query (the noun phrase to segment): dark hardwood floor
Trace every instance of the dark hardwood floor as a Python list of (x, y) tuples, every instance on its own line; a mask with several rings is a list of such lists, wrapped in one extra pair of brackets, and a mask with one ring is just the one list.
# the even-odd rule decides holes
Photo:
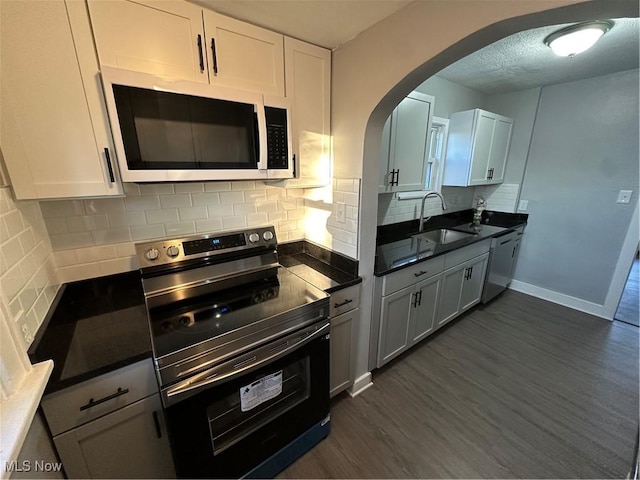
[(616, 319), (636, 326), (640, 326), (640, 295), (639, 291), (640, 287), (640, 260), (636, 258), (629, 273), (621, 299), (614, 317)]
[(624, 478), (631, 465), (639, 411), (638, 376), (638, 328), (622, 323), (608, 321), (508, 290), (488, 305), (477, 307), (383, 368), (374, 372), (374, 386), (352, 400), (345, 392), (332, 402), (332, 432), (326, 439), (282, 473), (278, 478)]

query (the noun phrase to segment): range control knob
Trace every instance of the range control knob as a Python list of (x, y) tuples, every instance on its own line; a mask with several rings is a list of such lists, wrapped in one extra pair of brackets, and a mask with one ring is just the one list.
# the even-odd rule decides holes
[(248, 238), (251, 243), (256, 243), (260, 238), (258, 234), (256, 233), (251, 233)]
[(152, 261), (156, 260), (159, 256), (159, 252), (156, 248), (152, 247), (151, 248), (147, 250), (144, 254), (145, 258), (151, 261)]
[(168, 247), (166, 252), (169, 257), (173, 258), (179, 255), (179, 249), (177, 246), (173, 246), (173, 245)]
[(263, 238), (265, 241), (269, 241), (272, 240), (274, 235), (273, 234), (271, 231), (266, 231), (264, 232), (263, 233)]

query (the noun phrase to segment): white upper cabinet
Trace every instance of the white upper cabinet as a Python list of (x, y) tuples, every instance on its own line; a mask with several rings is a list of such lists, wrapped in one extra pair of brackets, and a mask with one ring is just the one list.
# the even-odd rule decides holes
[(203, 9), (185, 1), (170, 0), (88, 0), (100, 64), (178, 79), (209, 83), (213, 85), (253, 91), (275, 96), (284, 96), (284, 58), (283, 35)]
[(287, 37), (285, 41), (285, 60), (286, 96), (291, 100), (292, 144), (296, 160), (296, 178), (285, 183), (289, 187), (315, 187), (327, 185), (331, 177), (330, 99), (331, 54), (329, 50)]
[(503, 183), (504, 174), (513, 124), (513, 119), (479, 109), (453, 113), (450, 118), (448, 140), (444, 170), (443, 185), (452, 186), (470, 186)]
[(379, 193), (424, 190), (428, 158), (428, 142), (433, 113), (434, 97), (417, 92), (412, 92), (395, 108), (384, 127), (381, 149), (381, 159), (379, 181)]
[(221, 15), (215, 12), (204, 9), (203, 13), (207, 47), (210, 84), (260, 92), (267, 95), (284, 96), (284, 39), (283, 35)]
[(88, 3), (100, 64), (179, 79), (203, 82), (209, 82), (206, 61), (205, 40), (202, 18), (202, 9), (192, 4), (182, 1), (108, 0), (89, 0)]
[(2, 2), (0, 31), (2, 48), (2, 82), (0, 124), (2, 150), (12, 185), (17, 199), (34, 199), (105, 196), (122, 194), (98, 73), (98, 68), (85, 4), (81, 2), (50, 0), (36, 2), (20, 1)]

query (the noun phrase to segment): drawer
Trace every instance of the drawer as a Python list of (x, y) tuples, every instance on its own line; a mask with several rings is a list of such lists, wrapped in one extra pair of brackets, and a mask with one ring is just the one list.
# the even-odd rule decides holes
[(330, 317), (333, 318), (343, 313), (353, 309), (359, 306), (360, 288), (360, 283), (331, 293), (330, 296)]
[(153, 366), (150, 358), (107, 373), (54, 393), (46, 395), (42, 400), (41, 404), (52, 434), (56, 435), (105, 415), (159, 391)]
[(447, 269), (451, 268), (490, 251), (491, 238), (487, 238), (487, 239), (477, 243), (450, 252), (445, 255), (445, 263), (444, 268)]
[(445, 256), (442, 255), (437, 257), (411, 266), (384, 276), (382, 291), (383, 296), (390, 294), (443, 271), (444, 270)]

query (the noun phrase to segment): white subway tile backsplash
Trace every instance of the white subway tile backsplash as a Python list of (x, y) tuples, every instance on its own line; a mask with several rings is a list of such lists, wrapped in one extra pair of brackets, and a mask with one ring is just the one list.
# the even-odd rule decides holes
[(18, 237), (13, 237), (8, 241), (2, 244), (2, 255), (9, 267), (13, 266), (20, 262), (23, 257), (25, 252), (23, 251)]
[(215, 205), (220, 204), (220, 193), (203, 193), (201, 194), (192, 194), (192, 206), (204, 206)]
[(79, 233), (74, 233), (52, 234), (50, 236), (51, 245), (54, 250), (60, 250), (72, 248), (77, 248), (89, 246), (94, 244), (93, 238), (90, 232), (81, 232)]
[(68, 231), (67, 225), (65, 217), (54, 217), (45, 219), (45, 223), (47, 230), (50, 234), (56, 234), (69, 232)]
[(67, 217), (66, 220), (68, 232), (84, 232), (96, 230), (105, 229), (108, 227), (107, 215), (82, 215), (84, 216)]
[(146, 213), (147, 223), (151, 225), (152, 224), (159, 224), (176, 223), (179, 221), (178, 210), (174, 208), (172, 209), (166, 209), (154, 211), (147, 211)]
[(128, 196), (125, 198), (126, 210), (129, 211), (134, 211), (155, 210), (160, 209), (160, 201), (158, 196), (148, 195), (150, 196)]
[(88, 215), (107, 214), (125, 212), (125, 203), (124, 198), (108, 198), (106, 199), (92, 199), (84, 200), (85, 210)]
[(274, 223), (287, 220), (287, 212), (285, 211), (275, 211), (268, 213), (268, 220), (270, 223)]
[(165, 224), (166, 235), (170, 237), (175, 236), (196, 234), (195, 221), (186, 221), (188, 222), (170, 223)]
[(179, 219), (182, 221), (204, 219), (208, 218), (207, 207), (203, 206), (195, 206), (193, 207), (179, 208), (178, 211)]
[(236, 182), (232, 182), (231, 187), (232, 190), (242, 190), (242, 191), (255, 189), (255, 182), (253, 181), (234, 181)]
[(54, 253), (55, 265), (58, 267), (62, 267), (79, 263), (77, 255), (76, 250), (62, 250)]
[(127, 197), (132, 196), (137, 196), (141, 195), (140, 189), (138, 184), (132, 183), (123, 183), (123, 190), (125, 194)]
[(173, 194), (174, 192), (174, 183), (158, 183), (156, 184), (140, 184), (139, 186), (141, 195), (150, 195)]
[(251, 227), (252, 226), (257, 226), (268, 225), (269, 221), (268, 214), (264, 213), (255, 213), (246, 215), (247, 222), (247, 226)]
[(125, 227), (137, 225), (146, 225), (147, 222), (145, 212), (143, 211), (138, 211), (134, 212), (130, 212), (112, 213), (108, 215), (108, 222), (110, 227)]
[(241, 204), (234, 204), (233, 207), (233, 214), (236, 215), (244, 215), (256, 213), (256, 208), (255, 204), (251, 203), (245, 203)]
[(191, 194), (176, 194), (174, 195), (161, 195), (160, 198), (161, 207), (164, 209), (168, 208), (187, 207), (191, 206)]
[(266, 190), (264, 189), (260, 189), (256, 190), (249, 190), (244, 192), (245, 200), (245, 202), (250, 202), (263, 201), (267, 199)]
[(20, 213), (17, 209), (2, 216), (5, 223), (6, 228), (8, 237), (13, 237), (17, 235), (23, 231), (24, 227)]
[(91, 234), (95, 244), (99, 245), (124, 242), (132, 240), (132, 235), (131, 230), (127, 227), (119, 227), (117, 228), (112, 228), (92, 231)]
[(220, 203), (224, 205), (234, 204), (239, 203), (244, 203), (244, 193), (241, 191), (233, 191), (231, 192), (220, 192)]
[(211, 218), (220, 218), (233, 216), (233, 210), (232, 205), (213, 205), (207, 207), (208, 217)]
[(43, 218), (60, 217), (67, 217), (79, 215), (85, 215), (86, 211), (82, 200), (63, 200), (59, 201), (49, 201), (39, 202)]
[(222, 220), (219, 218), (214, 218), (212, 219), (200, 220), (196, 220), (196, 231), (199, 233), (214, 232), (222, 230)]
[(132, 256), (136, 254), (135, 245), (133, 242), (124, 242), (115, 245), (116, 253), (117, 257), (125, 257)]
[(130, 227), (131, 233), (131, 240), (138, 241), (166, 237), (164, 225), (149, 225), (145, 226), (134, 226)]
[(273, 213), (278, 212), (278, 199), (272, 199), (264, 201), (256, 201), (256, 208), (257, 212), (268, 213)]
[(86, 263), (109, 259), (116, 258), (116, 253), (115, 246), (111, 245), (105, 245), (101, 246), (97, 246), (80, 249), (77, 249), (76, 252), (78, 263)]
[(223, 181), (217, 182), (208, 182), (204, 183), (204, 192), (216, 192), (229, 191), (232, 189), (231, 182)]
[(231, 217), (226, 217), (222, 218), (222, 224), (224, 229), (233, 229), (246, 227), (247, 225), (246, 216), (233, 216)]
[(303, 209), (298, 209), (294, 210), (290, 210), (286, 212), (287, 218), (289, 220), (299, 220), (304, 218), (305, 216), (305, 210)]
[(183, 183), (178, 183), (174, 184), (174, 189), (176, 194), (189, 193), (199, 193), (204, 192), (204, 182), (185, 182)]

